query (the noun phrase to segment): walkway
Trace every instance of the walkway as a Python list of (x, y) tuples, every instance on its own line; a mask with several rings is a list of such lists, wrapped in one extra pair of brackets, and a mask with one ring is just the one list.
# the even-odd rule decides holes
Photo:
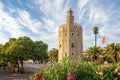
[(24, 74), (14, 73), (13, 73), (8, 70), (2, 70), (4, 69), (0, 68), (0, 80), (27, 80), (29, 76), (35, 72), (35, 71), (41, 67), (43, 67), (47, 65), (39, 64), (24, 64), (25, 72)]

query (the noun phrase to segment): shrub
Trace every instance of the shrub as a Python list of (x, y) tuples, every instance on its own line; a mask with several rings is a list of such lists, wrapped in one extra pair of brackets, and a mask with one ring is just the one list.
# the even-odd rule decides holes
[[(50, 63), (52, 64), (48, 67), (44, 68), (42, 68), (34, 73), (34, 74), (29, 77), (29, 80), (42, 80), (42, 78), (46, 79), (47, 80), (120, 80), (120, 75), (119, 77), (120, 71), (119, 65), (117, 66), (114, 65), (114, 64), (107, 66), (99, 65), (94, 62), (85, 62), (82, 60), (77, 61), (79, 62), (74, 62), (71, 60), (67, 58), (64, 58), (60, 64), (56, 62)], [(41, 77), (40, 75), (39, 77), (39, 73), (42, 73)]]

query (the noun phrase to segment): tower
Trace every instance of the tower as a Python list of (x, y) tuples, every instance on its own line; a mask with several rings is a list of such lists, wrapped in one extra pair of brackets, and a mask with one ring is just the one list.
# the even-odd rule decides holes
[(66, 56), (73, 60), (75, 60), (75, 61), (79, 59), (80, 56), (81, 58), (83, 50), (82, 34), (82, 28), (79, 24), (75, 23), (74, 22), (74, 18), (73, 14), (72, 16), (73, 12), (70, 8), (67, 13), (66, 19), (66, 23), (62, 25), (61, 24), (58, 30), (58, 61), (60, 62), (62, 58)]

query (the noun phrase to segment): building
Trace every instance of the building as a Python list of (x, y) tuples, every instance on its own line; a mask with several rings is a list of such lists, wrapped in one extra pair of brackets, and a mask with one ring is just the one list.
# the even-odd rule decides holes
[(82, 55), (83, 49), (82, 32), (82, 28), (80, 24), (74, 23), (74, 18), (73, 14), (72, 16), (73, 12), (70, 8), (67, 13), (66, 19), (66, 23), (62, 25), (60, 25), (58, 32), (58, 61), (60, 62), (62, 58), (66, 56), (73, 60), (75, 60), (75, 61), (79, 59), (79, 57), (83, 56)]

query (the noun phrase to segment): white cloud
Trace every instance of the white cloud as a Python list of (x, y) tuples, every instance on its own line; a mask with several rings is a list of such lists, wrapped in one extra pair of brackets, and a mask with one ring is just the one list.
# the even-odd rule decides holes
[[(5, 33), (1, 33), (0, 38), (1, 38), (1, 42), (3, 43), (7, 42), (5, 41), (9, 39), (7, 38), (14, 37), (18, 38), (20, 36), (26, 36), (24, 35), (29, 36), (28, 33), (25, 32), (20, 29), (24, 26), (22, 25), (21, 25), (19, 20), (22, 16), (22, 18), (25, 17), (23, 18), (27, 20), (24, 20), (20, 21), (23, 23), (26, 22), (25, 25), (27, 23), (26, 27), (27, 25), (28, 27), (31, 23), (29, 20), (29, 15), (28, 17), (29, 13), (27, 15), (27, 12), (23, 11), (23, 13), (21, 13), (21, 17), (17, 18), (12, 17), (8, 12), (4, 11), (4, 7), (6, 6), (2, 5), (1, 1), (0, 3), (2, 8), (0, 10), (0, 30), (3, 31), (7, 31)], [(9, 8), (11, 12), (12, 11), (15, 11), (13, 8)], [(20, 13), (20, 11), (18, 8), (18, 13)], [(34, 31), (36, 30), (32, 27)], [(36, 23), (35, 20), (34, 23)]]
[(27, 11), (23, 10), (19, 10), (18, 8), (18, 15), (19, 15), (17, 19), (16, 19), (20, 25), (21, 25), (28, 28), (29, 29), (33, 32), (35, 33), (39, 33), (39, 27), (42, 27), (38, 25), (41, 25), (39, 21), (31, 19), (31, 16), (30, 15)]
[[(55, 23), (55, 22), (52, 21), (52, 20), (44, 18), (43, 19), (42, 18), (43, 22), (31, 18), (30, 12), (29, 14), (26, 10), (22, 10), (18, 8), (9, 7), (9, 11), (11, 12), (9, 13), (3, 10), (5, 9), (4, 8), (5, 6), (0, 3), (0, 18), (1, 16), (0, 21), (0, 30), (5, 31), (7, 32), (5, 33), (1, 33), (0, 37), (0, 39), (1, 37), (0, 42), (4, 43), (3, 42), (5, 43), (8, 39), (8, 38), (13, 37), (19, 38), (17, 37), (21, 36), (28, 36), (32, 38), (34, 40), (41, 40), (45, 42), (51, 47), (48, 48), (56, 47), (57, 41), (57, 27)], [(37, 35), (38, 36), (33, 36), (30, 34), (28, 33), (30, 32), (28, 32), (21, 30), (25, 28), (31, 30), (31, 32)], [(10, 14), (11, 13), (15, 13), (17, 16), (18, 17), (14, 17)], [(9, 37), (8, 35), (7, 33), (9, 33)]]
[[(17, 33), (22, 31), (20, 31), (20, 27), (14, 18), (13, 18), (7, 13), (2, 9), (0, 9), (0, 23), (1, 29), (3, 29), (10, 33), (11, 33), (11, 37), (16, 37), (20, 34)], [(4, 32), (4, 34), (5, 34), (5, 33)], [(7, 34), (6, 33), (6, 35), (7, 35)], [(3, 36), (3, 38), (4, 38), (4, 37)]]
[[(5, 42), (9, 37), (17, 37), (25, 35), (30, 37), (34, 40), (41, 40), (45, 42), (49, 45), (49, 49), (53, 48), (51, 47), (56, 47), (57, 49), (57, 40), (58, 28), (60, 24), (64, 24), (65, 22), (66, 17), (67, 13), (67, 10), (72, 7), (72, 8), (74, 12), (73, 14), (75, 18), (75, 22), (80, 23), (83, 27), (83, 35), (84, 49), (86, 49), (89, 47), (94, 45), (94, 35), (92, 29), (93, 31), (93, 26), (98, 26), (99, 28), (98, 41), (98, 45), (102, 45), (101, 42), (101, 37), (105, 35), (108, 37), (109, 43), (112, 42), (118, 42), (119, 39), (117, 35), (119, 34), (120, 30), (119, 28), (120, 24), (117, 22), (116, 21), (120, 20), (120, 16), (119, 9), (115, 10), (114, 7), (116, 4), (111, 5), (109, 9), (104, 9), (104, 7), (100, 4), (96, 6), (96, 3), (98, 2), (90, 2), (90, 0), (79, 0), (75, 3), (77, 4), (72, 4), (76, 1), (70, 0), (66, 0), (68, 1), (62, 0), (36, 0), (31, 3), (33, 4), (27, 3), (25, 5), (32, 9), (38, 9), (35, 11), (37, 11), (41, 12), (42, 16), (40, 15), (41, 22), (39, 19), (33, 19), (30, 13), (25, 9), (20, 9), (16, 7), (16, 9), (14, 6), (12, 7), (7, 6), (10, 12), (8, 12), (4, 10), (6, 6), (1, 1), (0, 4), (0, 30), (2, 31), (6, 31), (6, 33), (0, 32), (0, 40), (1, 42)], [(17, 15), (17, 17), (15, 17), (12, 15), (13, 13)], [(29, 30), (28, 32), (21, 29), (25, 29)], [(22, 0), (17, 0), (21, 2), (20, 4), (24, 4), (21, 1)]]
[(90, 10), (89, 22), (96, 24), (106, 24), (104, 23), (108, 22), (109, 18), (107, 15), (109, 14), (107, 14), (102, 10), (98, 7), (92, 6), (91, 5)]

